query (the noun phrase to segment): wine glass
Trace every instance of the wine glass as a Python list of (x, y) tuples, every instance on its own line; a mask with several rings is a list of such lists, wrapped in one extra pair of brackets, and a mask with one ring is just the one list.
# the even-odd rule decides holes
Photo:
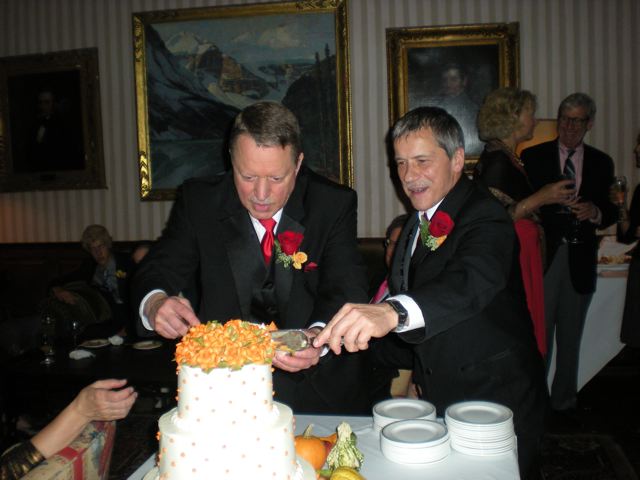
[[(579, 235), (580, 225), (581, 223), (573, 212), (571, 207), (565, 205), (561, 207), (560, 213), (566, 214), (569, 227), (566, 239), (567, 243), (572, 244), (578, 244), (583, 243)], [(566, 187), (570, 189), (575, 188), (575, 177), (567, 174), (561, 174), (561, 180), (570, 180), (574, 182)], [(577, 193), (574, 193), (573, 198), (577, 198)]]
[(80, 333), (80, 329), (81, 325), (79, 320), (76, 318), (74, 318), (71, 323), (71, 332), (72, 336), (73, 346), (74, 350), (77, 347), (78, 343), (78, 337)]
[(55, 346), (56, 322), (54, 317), (48, 313), (44, 313), (42, 320), (42, 328), (41, 349), (45, 355), (45, 357), (41, 364), (48, 365), (55, 363)]

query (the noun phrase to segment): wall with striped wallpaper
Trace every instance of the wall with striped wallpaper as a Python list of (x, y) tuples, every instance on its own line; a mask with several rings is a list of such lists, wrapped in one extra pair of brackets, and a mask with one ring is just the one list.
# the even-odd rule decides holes
[[(640, 124), (640, 43), (637, 38), (640, 21), (640, 3), (636, 0), (348, 0), (352, 99), (353, 147), (355, 187), (359, 195), (358, 235), (363, 236), (381, 236), (387, 223), (402, 210), (389, 180), (383, 138), (388, 128), (385, 29), (391, 27), (503, 22), (520, 21), (521, 65), (521, 86), (538, 94), (540, 118), (553, 118), (558, 104), (565, 95), (578, 90), (588, 92), (596, 99), (599, 109), (594, 128), (587, 138), (587, 142), (612, 154), (619, 174), (625, 174), (633, 185), (640, 180), (631, 152)], [(78, 48), (97, 47), (99, 52), (104, 150), (108, 190), (0, 193), (0, 243), (77, 241), (84, 226), (90, 223), (103, 223), (118, 241), (154, 238), (159, 235), (170, 210), (171, 201), (143, 202), (139, 198), (131, 21), (132, 12), (193, 7), (255, 3), (246, 0), (0, 0), (0, 56), (27, 54)]]

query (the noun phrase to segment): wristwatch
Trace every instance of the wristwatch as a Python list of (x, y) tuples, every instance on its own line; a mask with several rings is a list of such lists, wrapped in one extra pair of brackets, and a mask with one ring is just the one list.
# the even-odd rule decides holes
[(398, 315), (398, 324), (396, 328), (403, 328), (407, 324), (408, 318), (408, 312), (401, 303), (397, 300), (389, 299), (384, 302), (391, 306)]

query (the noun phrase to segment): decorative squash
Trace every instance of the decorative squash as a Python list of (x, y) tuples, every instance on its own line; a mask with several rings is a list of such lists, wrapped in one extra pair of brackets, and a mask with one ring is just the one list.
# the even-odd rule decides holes
[(321, 469), (325, 462), (329, 452), (334, 444), (330, 440), (333, 436), (333, 435), (326, 437), (318, 437), (311, 435), (313, 424), (309, 424), (302, 435), (295, 436), (295, 449), (297, 454), (308, 462), (316, 470)]

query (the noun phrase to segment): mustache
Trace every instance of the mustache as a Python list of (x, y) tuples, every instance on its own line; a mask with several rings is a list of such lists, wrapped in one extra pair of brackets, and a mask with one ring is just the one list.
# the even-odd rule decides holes
[(272, 205), (273, 203), (274, 202), (270, 199), (268, 199), (260, 200), (255, 197), (252, 196), (249, 200), (250, 200), (250, 202), (255, 204), (265, 206)]
[(406, 182), (404, 183), (404, 187), (409, 190), (420, 190), (431, 187), (431, 182), (425, 181), (426, 180), (422, 180), (420, 181), (414, 181)]

